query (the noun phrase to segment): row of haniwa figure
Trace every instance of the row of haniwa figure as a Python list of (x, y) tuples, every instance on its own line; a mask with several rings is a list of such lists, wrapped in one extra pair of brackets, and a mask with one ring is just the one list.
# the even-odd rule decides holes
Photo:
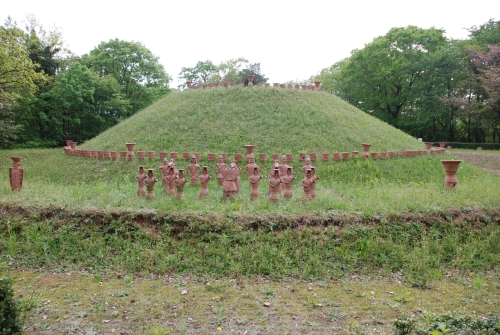
[[(292, 185), (294, 178), (291, 166), (287, 165), (287, 158), (283, 155), (281, 164), (276, 159), (268, 182), (269, 190), (269, 202), (278, 202), (281, 196), (288, 198), (293, 197)], [(223, 162), (223, 157), (219, 154), (218, 161), (214, 168), (217, 174), (218, 185), (223, 187), (223, 198), (234, 198), (240, 191), (240, 173), (242, 169), (238, 168), (233, 160), (229, 167)], [(165, 193), (178, 199), (183, 199), (184, 187), (187, 181), (184, 175), (184, 169), (177, 168), (173, 158), (169, 162), (166, 158), (159, 169), (162, 174), (162, 182)], [(194, 155), (186, 169), (190, 176), (190, 185), (195, 187), (199, 181), (201, 185), (199, 198), (207, 197), (208, 193), (208, 183), (212, 178), (208, 173), (208, 166), (199, 166)], [(137, 196), (151, 199), (155, 197), (154, 186), (158, 181), (154, 176), (154, 169), (150, 168), (146, 176), (144, 166), (140, 166), (139, 173), (136, 177), (138, 184)], [(242, 170), (249, 175), (249, 182), (251, 190), (250, 199), (254, 200), (260, 197), (259, 183), (263, 177), (260, 173), (260, 168), (256, 163), (252, 153), (248, 157), (248, 163)], [(306, 166), (302, 167), (305, 177), (301, 182), (304, 191), (303, 200), (310, 200), (316, 197), (315, 184), (319, 178), (315, 173), (315, 168), (311, 164), (310, 158), (305, 159)], [(203, 171), (199, 176), (198, 170)]]

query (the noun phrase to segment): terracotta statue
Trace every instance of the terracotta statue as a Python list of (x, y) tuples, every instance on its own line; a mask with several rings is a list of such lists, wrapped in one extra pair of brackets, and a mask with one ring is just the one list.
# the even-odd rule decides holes
[[(272, 179), (274, 175), (274, 171), (277, 170), (279, 171), (279, 163), (278, 159), (274, 159), (273, 168), (269, 176), (270, 179)], [(269, 184), (269, 194), (271, 194), (271, 187)], [(281, 185), (279, 185), (279, 191), (281, 194)]]
[(9, 173), (11, 189), (13, 190), (22, 191), (23, 182), (24, 176), (24, 169), (20, 168), (20, 163), (21, 159), (20, 157), (10, 156), (13, 161), (13, 167), (9, 168)]
[[(238, 194), (240, 189), (240, 178), (239, 173), (237, 177), (235, 180), (236, 190), (236, 194)], [(235, 160), (232, 160), (230, 164), (230, 168), (237, 168)]]
[(198, 177), (198, 178), (201, 183), (201, 189), (199, 193), (199, 198), (202, 198), (208, 196), (208, 183), (211, 178), (211, 177), (208, 173), (208, 168), (207, 166), (203, 166), (202, 174)]
[(280, 186), (282, 182), (281, 178), (279, 176), (279, 170), (274, 168), (272, 178), (268, 181), (269, 187), (269, 193), (270, 193), (269, 197), (269, 201), (272, 202), (277, 202), (279, 201), (280, 193)]
[(231, 198), (235, 197), (237, 193), (237, 189), (235, 181), (239, 176), (241, 170), (238, 168), (234, 168), (223, 166), (225, 167), (220, 168), (218, 172), (222, 174), (224, 180), (223, 185), (223, 197), (226, 198)]
[(162, 175), (162, 182), (163, 188), (165, 193), (168, 193), (168, 185), (167, 176), (170, 168), (168, 160), (165, 157), (163, 160), (163, 165), (159, 167), (159, 169)]
[(283, 192), (284, 198), (292, 198), (293, 194), (292, 189), (292, 185), (293, 181), (295, 178), (292, 173), (292, 168), (288, 166), (287, 171), (285, 176), (281, 177), (283, 185), (284, 185), (284, 194)]
[(259, 175), (259, 170), (256, 166), (253, 171), (253, 174), (249, 177), (249, 181), (251, 189), (250, 200), (255, 200), (259, 198), (260, 197), (259, 188), (258, 190), (260, 180), (263, 178), (262, 175)]
[(224, 180), (224, 178), (221, 172), (219, 171), (223, 168), (227, 168), (226, 163), (225, 165), (223, 157), (224, 156), (220, 155), (218, 157), (218, 162), (215, 166), (215, 168), (214, 168), (217, 174), (218, 182), (218, 186), (223, 186)]
[(168, 195), (173, 196), (174, 196), (175, 192), (175, 186), (174, 182), (177, 177), (177, 175), (175, 172), (174, 168), (171, 166), (169, 166), (169, 171), (166, 177), (167, 181), (167, 183)]
[(183, 169), (179, 169), (179, 172), (177, 177), (174, 181), (174, 183), (176, 190), (176, 199), (182, 199), (184, 195), (183, 194), (184, 186), (186, 183), (187, 182), (185, 178), (184, 179), (184, 174)]
[(320, 179), (319, 178), (315, 173), (315, 168), (313, 167), (311, 167), (311, 178), (313, 181), (310, 188), (310, 193), (311, 199), (314, 199), (316, 196), (315, 185), (316, 187), (316, 180)]
[(197, 164), (197, 160), (196, 155), (193, 155), (191, 158), (191, 164), (189, 164), (187, 168), (189, 172), (190, 178), (190, 185), (192, 186), (196, 186), (198, 179), (197, 171), (202, 168)]
[(175, 159), (173, 156), (170, 160), (168, 165), (172, 167), (174, 170), (175, 175), (179, 174), (178, 173), (178, 169), (176, 165), (175, 164)]
[(303, 198), (303, 202), (312, 199), (310, 193), (311, 186), (314, 181), (311, 177), (312, 174), (311, 169), (307, 169), (306, 172), (306, 176), (301, 182), (302, 187), (303, 185), (304, 193)]
[[(288, 160), (286, 155), (283, 155), (282, 158), (282, 164), (280, 165), (278, 165), (278, 167), (280, 178), (282, 178), (287, 175), (287, 172), (288, 168), (292, 168), (288, 165), (287, 164)], [(280, 185), (280, 189), (279, 191), (281, 194), (282, 190), (282, 185)]]
[(140, 166), (139, 169), (139, 173), (135, 178), (138, 184), (137, 197), (144, 197), (146, 196), (146, 192), (144, 187), (145, 185), (145, 181), (148, 177), (147, 176), (144, 172), (144, 166)]
[(256, 164), (255, 163), (255, 159), (253, 153), (247, 155), (247, 159), (248, 163), (245, 167), (244, 170), (245, 173), (250, 176), (253, 175), (253, 172), (256, 167), (258, 169), (258, 173), (260, 173), (260, 167)]
[(302, 171), (306, 174), (307, 170), (313, 168), (314, 168), (311, 164), (311, 160), (308, 156), (305, 160), (305, 163), (306, 165), (302, 167)]
[(154, 199), (155, 197), (154, 188), (154, 184), (158, 181), (155, 177), (154, 179), (154, 169), (148, 169), (148, 176), (145, 180), (144, 182), (147, 188), (146, 199)]

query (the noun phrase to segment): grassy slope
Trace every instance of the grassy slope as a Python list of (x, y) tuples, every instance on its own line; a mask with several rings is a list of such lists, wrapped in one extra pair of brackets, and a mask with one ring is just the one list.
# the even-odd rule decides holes
[[(14, 151), (3, 151), (0, 157), (0, 167), (6, 172), (13, 162), (7, 157), (14, 154), (23, 157), (22, 165), (25, 169), (25, 189), (19, 193), (10, 191), (8, 178), (0, 179), (0, 202), (5, 203), (46, 207), (51, 206), (75, 210), (93, 210), (97, 209), (127, 211), (144, 211), (152, 213), (208, 213), (222, 216), (250, 214), (254, 216), (268, 213), (287, 216), (318, 214), (333, 215), (353, 214), (365, 216), (396, 213), (403, 211), (441, 213), (451, 208), (480, 208), (485, 209), (498, 208), (499, 204), (500, 175), (485, 172), (469, 164), (462, 163), (457, 176), (459, 181), (457, 189), (453, 192), (443, 191), (444, 172), (440, 160), (454, 158), (450, 155), (437, 155), (380, 161), (358, 159), (345, 162), (316, 162), (317, 173), (321, 177), (316, 188), (318, 197), (313, 201), (305, 204), (301, 202), (302, 191), (298, 182), (304, 177), (297, 171), (302, 165), (295, 160), (292, 164), (298, 179), (294, 188), (294, 197), (288, 201), (282, 200), (277, 204), (270, 204), (267, 199), (266, 178), (260, 184), (261, 200), (249, 201), (250, 191), (246, 175), (241, 176), (241, 192), (234, 201), (222, 201), (222, 191), (214, 179), (209, 184), (210, 196), (202, 201), (198, 199), (199, 187), (185, 186), (185, 201), (180, 201), (164, 196), (160, 182), (155, 188), (158, 199), (151, 201), (136, 198), (137, 185), (134, 179), (139, 163), (156, 169), (160, 164), (159, 160), (148, 161), (118, 162), (88, 159), (64, 155), (60, 150), (18, 150)], [(266, 177), (271, 169), (271, 162), (261, 166)], [(186, 166), (188, 162), (178, 161), (179, 166)], [(213, 167), (209, 169), (215, 179)]]
[(372, 143), (372, 151), (385, 151), (423, 148), (423, 144), (404, 133), (359, 110), (331, 94), (319, 92), (259, 87), (247, 88), (235, 87), (227, 89), (220, 88), (186, 91), (169, 95), (156, 103), (86, 143), (80, 147), (98, 150), (125, 150), (125, 142), (137, 142), (136, 150), (175, 151), (226, 152), (230, 153), (243, 152), (245, 143), (257, 145), (256, 152), (279, 153), (317, 152), (362, 151), (360, 143)]

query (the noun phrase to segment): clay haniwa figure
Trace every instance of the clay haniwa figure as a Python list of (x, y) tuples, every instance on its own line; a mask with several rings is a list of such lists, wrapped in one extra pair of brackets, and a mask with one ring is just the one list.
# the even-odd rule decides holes
[(174, 169), (174, 174), (177, 175), (178, 175), (178, 169), (176, 165), (175, 164), (175, 159), (173, 158), (171, 158), (168, 165)]
[[(282, 178), (287, 175), (287, 169), (292, 167), (288, 166), (290, 165), (287, 165), (287, 159), (286, 155), (283, 155), (282, 158), (282, 164), (278, 166), (280, 178)], [(282, 185), (280, 185), (280, 194), (282, 190)]]
[(215, 166), (215, 171), (217, 174), (218, 182), (218, 186), (223, 186), (224, 180), (224, 178), (220, 171), (220, 169), (227, 167), (225, 163), (223, 161), (223, 157), (224, 156), (220, 155), (218, 157), (218, 162)]
[[(236, 187), (236, 194), (238, 194), (240, 189), (240, 178), (239, 174), (235, 180), (234, 180)], [(230, 164), (230, 168), (234, 169), (238, 168), (237, 167), (235, 160), (232, 160)]]
[(313, 168), (314, 168), (311, 164), (311, 160), (308, 156), (305, 160), (306, 165), (303, 168), (302, 166), (302, 171), (303, 171), (305, 175), (307, 171), (307, 170)]
[(211, 178), (211, 177), (208, 173), (208, 168), (207, 166), (203, 166), (203, 170), (201, 175), (198, 178), (198, 179), (201, 183), (201, 189), (199, 193), (199, 198), (202, 198), (208, 196), (208, 183)]
[(258, 169), (258, 173), (260, 173), (260, 167), (256, 164), (255, 163), (255, 159), (253, 153), (247, 156), (248, 162), (249, 163), (245, 166), (244, 171), (246, 173), (250, 176), (253, 175), (254, 168), (256, 168)]
[(175, 192), (175, 186), (174, 182), (177, 177), (177, 175), (175, 172), (174, 168), (171, 166), (169, 166), (169, 171), (166, 178), (167, 179), (168, 187), (167, 185), (168, 191), (168, 195), (173, 196), (174, 196)]
[(269, 187), (269, 193), (270, 191), (269, 200), (271, 202), (277, 202), (279, 201), (280, 191), (279, 193), (279, 188), (282, 182), (281, 178), (279, 176), (279, 170), (274, 168), (274, 172), (272, 178), (268, 181)]
[(164, 190), (165, 193), (168, 193), (168, 184), (167, 177), (169, 169), (170, 169), (169, 162), (165, 157), (163, 160), (163, 165), (159, 167), (159, 169), (162, 175), (162, 183)]
[(286, 155), (283, 155), (282, 158), (282, 164), (278, 166), (280, 176), (282, 177), (286, 175), (287, 173), (288, 168), (291, 168), (291, 166), (287, 165), (287, 159)]
[(191, 164), (189, 164), (187, 168), (190, 176), (190, 185), (192, 186), (196, 186), (198, 180), (198, 176), (197, 174), (199, 169), (201, 169), (201, 167), (197, 164), (197, 160), (195, 155), (194, 154), (191, 158)]
[[(272, 169), (270, 174), (269, 177), (271, 179), (273, 178), (275, 171), (277, 169), (279, 174), (279, 162), (276, 158), (273, 163), (273, 169)], [(281, 193), (281, 184), (277, 187), (279, 187), (278, 191)], [(271, 194), (271, 186), (269, 186), (269, 194)]]
[(174, 182), (176, 189), (176, 199), (181, 199), (183, 198), (183, 194), (184, 186), (186, 183), (187, 182), (185, 178), (184, 177), (183, 169), (179, 169), (179, 173), (177, 177), (174, 181)]
[(233, 198), (236, 196), (237, 190), (236, 183), (234, 182), (238, 179), (241, 169), (233, 167), (222, 167), (219, 171), (223, 176), (224, 181), (223, 186), (223, 197), (226, 198)]
[(315, 168), (313, 167), (311, 167), (311, 178), (313, 181), (310, 188), (310, 193), (311, 199), (314, 199), (316, 196), (315, 185), (316, 187), (316, 180), (320, 179), (319, 178), (315, 173)]
[(304, 193), (303, 198), (303, 202), (312, 199), (310, 193), (312, 183), (314, 183), (314, 181), (311, 177), (312, 174), (311, 169), (307, 169), (306, 172), (306, 176), (301, 182), (302, 187), (303, 185)]
[(13, 191), (17, 190), (18, 192), (22, 191), (24, 175), (24, 169), (20, 168), (20, 165), (21, 157), (11, 156), (11, 158), (13, 161), (13, 167), (9, 168), (9, 175), (11, 188)]
[(154, 169), (148, 169), (148, 176), (145, 180), (144, 182), (147, 188), (146, 199), (153, 199), (155, 198), (154, 189), (154, 184), (158, 181), (155, 177), (154, 179)]
[(146, 196), (146, 192), (144, 187), (145, 185), (144, 183), (147, 178), (148, 178), (146, 174), (144, 172), (144, 166), (140, 166), (139, 169), (139, 173), (135, 178), (138, 184), (137, 197), (144, 197)]
[(287, 169), (286, 175), (282, 177), (281, 177), (284, 187), (284, 194), (283, 192), (284, 198), (292, 198), (293, 195), (292, 190), (292, 183), (295, 178), (296, 177), (292, 175), (292, 169), (293, 168), (289, 167)]
[(253, 173), (249, 178), (249, 182), (251, 189), (250, 200), (255, 200), (260, 197), (260, 194), (258, 189), (260, 180), (263, 178), (262, 175), (259, 175), (259, 171), (258, 167), (254, 167)]

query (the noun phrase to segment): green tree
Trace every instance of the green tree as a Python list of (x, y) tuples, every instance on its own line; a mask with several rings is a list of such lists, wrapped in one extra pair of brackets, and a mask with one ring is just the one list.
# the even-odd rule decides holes
[(218, 75), (215, 76), (221, 83), (226, 82), (236, 82), (238, 79), (238, 75), (239, 71), (241, 71), (243, 67), (248, 66), (249, 61), (244, 58), (240, 57), (241, 58), (227, 60), (229, 61), (221, 62), (217, 67)]
[[(451, 88), (441, 99), (446, 108), (456, 117), (457, 140), (469, 142), (486, 142), (491, 141), (495, 142), (500, 140), (498, 108), (496, 102), (495, 95), (499, 88), (495, 86), (495, 69), (499, 67), (495, 62), (496, 49), (500, 43), (500, 25), (498, 21), (491, 20), (479, 26), (475, 26), (468, 29), (470, 33), (468, 40), (456, 42), (460, 47), (460, 54), (453, 62), (458, 69), (454, 75)], [(451, 140), (455, 139), (451, 135)]]
[(474, 26), (468, 29), (469, 33), (469, 38), (475, 43), (481, 46), (485, 47), (488, 45), (496, 45), (500, 44), (500, 21), (495, 21), (492, 19), (483, 24), (479, 26)]
[(71, 138), (77, 141), (81, 142), (91, 138), (115, 124), (121, 119), (127, 117), (130, 109), (129, 101), (122, 96), (121, 87), (113, 76), (99, 77), (84, 66), (77, 62), (67, 70), (57, 75), (54, 86), (46, 95), (50, 103), (52, 114), (45, 117), (52, 122), (51, 129), (59, 142), (66, 138)]
[(217, 83), (221, 84), (225, 82), (236, 82), (240, 80), (239, 73), (245, 67), (249, 67), (249, 62), (245, 58), (241, 57), (240, 58), (230, 59), (226, 61), (222, 62), (218, 65), (215, 65), (211, 60), (204, 61), (200, 61), (193, 67), (183, 67), (178, 76), (180, 83), (178, 87), (181, 88), (186, 88), (186, 81), (191, 81), (193, 86), (211, 83)]
[(92, 69), (101, 77), (109, 75), (115, 78), (122, 87), (122, 93), (125, 99), (129, 100), (131, 107), (130, 112), (133, 113), (147, 106), (156, 100), (169, 92), (168, 86), (170, 79), (169, 75), (165, 71), (163, 66), (159, 62), (159, 58), (143, 45), (138, 42), (131, 42), (115, 39), (107, 42), (100, 43), (97, 48), (93, 49), (89, 54), (82, 57), (83, 62)]
[(433, 28), (423, 29), (413, 26), (409, 26), (405, 28), (393, 28), (384, 36), (376, 38), (362, 49), (354, 51), (347, 64), (342, 70), (342, 76), (352, 95), (351, 103), (364, 110), (397, 127), (400, 115), (413, 107), (413, 103), (421, 94), (419, 83), (425, 73), (432, 70), (429, 58), (447, 43), (442, 30)]
[(476, 104), (473, 109), (480, 116), (479, 125), (479, 132), (484, 138), (475, 139), (486, 143), (486, 136), (491, 134), (492, 142), (500, 141), (500, 51), (500, 45), (490, 45), (487, 45), (487, 51), (482, 51), (472, 48), (469, 49), (469, 54), (471, 59), (477, 70), (473, 77), (480, 85), (484, 93), (480, 104)]
[(314, 77), (314, 81), (321, 81), (321, 87), (326, 91), (336, 95), (341, 98), (351, 103), (351, 98), (350, 89), (346, 82), (346, 78), (342, 77), (347, 73), (342, 71), (347, 65), (349, 61), (349, 57), (338, 62), (327, 68), (322, 69), (319, 74)]
[(260, 64), (261, 63), (255, 63), (251, 64), (247, 64), (249, 65), (244, 69), (240, 70), (237, 75), (237, 78), (238, 82), (244, 82), (245, 87), (246, 86), (248, 85), (248, 76), (253, 74), (254, 78), (253, 83), (255, 84), (260, 83), (258, 82), (263, 83), (267, 82), (268, 78), (266, 78), (264, 74), (261, 73)]
[(42, 74), (37, 71), (38, 65), (34, 64), (29, 57), (28, 51), (24, 42), (24, 35), (22, 31), (11, 24), (10, 19), (5, 26), (0, 26), (0, 147), (7, 147), (16, 137), (16, 133), (19, 129), (20, 125), (15, 123), (13, 112), (13, 108), (17, 105), (20, 100), (31, 98), (37, 88), (36, 82), (42, 82), (45, 80)]
[(191, 81), (194, 86), (205, 84), (210, 82), (218, 81), (218, 69), (216, 65), (210, 60), (200, 61), (193, 67), (183, 67), (178, 75), (178, 79), (180, 83), (179, 88), (186, 88), (186, 81)]

